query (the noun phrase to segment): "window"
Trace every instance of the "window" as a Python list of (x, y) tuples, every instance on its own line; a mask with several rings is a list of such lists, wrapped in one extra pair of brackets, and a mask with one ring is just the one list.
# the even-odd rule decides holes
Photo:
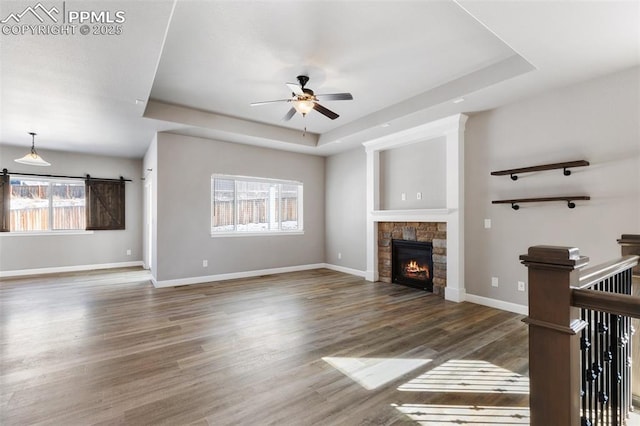
[(212, 191), (212, 212), (211, 231), (212, 235), (278, 233), (298, 233), (303, 231), (303, 185), (299, 182), (250, 177), (222, 175), (213, 175), (211, 183)]
[(85, 204), (85, 185), (83, 180), (59, 180), (43, 178), (28, 178), (10, 177), (10, 231), (17, 232), (60, 231), (71, 230), (84, 230), (86, 221)]

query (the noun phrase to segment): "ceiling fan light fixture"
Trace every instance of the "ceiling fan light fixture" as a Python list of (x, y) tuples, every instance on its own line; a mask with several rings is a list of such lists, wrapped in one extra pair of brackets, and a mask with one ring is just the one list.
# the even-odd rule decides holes
[(30, 132), (29, 133), (32, 137), (32, 146), (30, 152), (21, 158), (15, 159), (15, 162), (27, 165), (38, 166), (50, 166), (51, 164), (43, 159), (37, 152), (35, 148), (35, 142), (34, 140), (36, 133)]
[(297, 112), (304, 116), (310, 112), (314, 107), (314, 102), (311, 100), (295, 100), (297, 101), (293, 101), (293, 106)]

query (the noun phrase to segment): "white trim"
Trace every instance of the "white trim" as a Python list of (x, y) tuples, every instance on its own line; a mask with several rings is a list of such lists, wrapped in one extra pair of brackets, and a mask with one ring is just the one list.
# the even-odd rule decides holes
[(374, 282), (378, 282), (379, 280), (379, 274), (377, 270), (375, 271), (371, 270), (367, 270), (366, 272), (365, 270), (365, 278), (367, 281)]
[(463, 288), (457, 288), (451, 287), (447, 285), (444, 290), (445, 290), (445, 300), (452, 301), (457, 303), (465, 301), (467, 297), (466, 290)]
[(89, 231), (85, 230), (56, 230), (52, 231), (20, 231), (0, 232), (0, 237), (24, 237), (47, 236), (66, 236), (85, 235), (89, 235), (94, 234), (94, 231), (90, 230)]
[(485, 297), (470, 294), (466, 294), (466, 301), (473, 303), (519, 314), (524, 315), (529, 315), (528, 306), (513, 303)]
[(153, 276), (151, 280), (155, 288), (159, 288), (170, 287), (228, 280), (255, 277), (265, 275), (272, 275), (284, 273), (295, 272), (317, 269), (327, 269), (360, 277), (365, 277), (366, 272), (350, 268), (324, 263), (312, 264), (258, 270), (230, 273), (212, 275), (169, 280), (157, 281)]
[(283, 273), (294, 272), (316, 269), (320, 269), (325, 267), (325, 263), (321, 263), (317, 264), (313, 264), (284, 267), (249, 271), (239, 272), (184, 278), (169, 280), (157, 281), (155, 278), (151, 280), (156, 288), (170, 287), (195, 284), (203, 283), (244, 278), (249, 278), (264, 275), (271, 275)]
[(57, 267), (53, 267), (7, 271), (0, 271), (0, 278), (14, 277), (32, 275), (71, 272), (92, 270), (105, 269), (119, 268), (139, 266), (143, 266), (143, 261), (129, 261), (131, 262), (108, 263), (102, 264), (80, 265)]
[(396, 148), (440, 137), (453, 129), (459, 129), (464, 130), (465, 124), (468, 117), (463, 114), (457, 114), (417, 126), (399, 131), (389, 135), (385, 135), (362, 143), (367, 152), (384, 150), (392, 148)]
[(304, 230), (289, 231), (271, 230), (266, 231), (250, 232), (237, 231), (233, 231), (217, 232), (214, 231), (210, 234), (211, 238), (232, 237), (244, 237), (267, 236), (290, 235), (304, 235)]
[(324, 267), (327, 269), (352, 275), (364, 278), (366, 277), (366, 271), (357, 270), (355, 269), (337, 265), (329, 264), (324, 263)]
[(412, 210), (377, 210), (370, 213), (371, 220), (378, 222), (447, 222), (450, 216), (458, 210), (450, 209), (414, 209)]

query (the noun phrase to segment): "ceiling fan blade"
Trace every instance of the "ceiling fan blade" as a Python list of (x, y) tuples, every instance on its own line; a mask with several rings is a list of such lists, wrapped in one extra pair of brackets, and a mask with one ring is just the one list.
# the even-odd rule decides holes
[(321, 94), (315, 95), (317, 99), (322, 100), (353, 100), (353, 96), (349, 93), (337, 93), (333, 94)]
[(302, 89), (298, 84), (292, 83), (285, 83), (290, 90), (296, 95), (300, 96), (304, 95), (304, 93)]
[(282, 121), (288, 121), (294, 116), (296, 112), (295, 108), (292, 107), (282, 119)]
[(313, 108), (320, 113), (333, 120), (334, 120), (340, 116), (336, 113), (324, 107), (318, 103), (314, 103), (314, 107)]
[(284, 102), (288, 102), (292, 100), (290, 99), (283, 99), (279, 100), (265, 101), (251, 103), (250, 106), (257, 106), (275, 103)]

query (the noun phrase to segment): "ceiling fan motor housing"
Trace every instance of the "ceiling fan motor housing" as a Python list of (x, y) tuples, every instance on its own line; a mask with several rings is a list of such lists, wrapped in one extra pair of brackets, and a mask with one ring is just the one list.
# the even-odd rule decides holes
[(309, 80), (309, 77), (304, 75), (300, 75), (296, 77), (300, 85), (303, 89), (304, 91), (304, 87)]

